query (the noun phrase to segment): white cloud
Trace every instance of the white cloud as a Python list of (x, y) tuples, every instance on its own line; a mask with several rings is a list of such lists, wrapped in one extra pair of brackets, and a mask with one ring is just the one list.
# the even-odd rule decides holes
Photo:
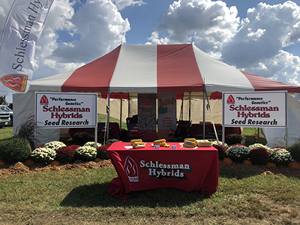
[(165, 13), (161, 22), (156, 28), (149, 40), (155, 44), (178, 43), (184, 43), (192, 41), (201, 49), (216, 58), (221, 59), (228, 64), (249, 72), (276, 80), (298, 85), (300, 84), (299, 72), (300, 64), (300, 58), (282, 50), (283, 48), (300, 42), (300, 8), (296, 3), (289, 1), (282, 4), (272, 5), (261, 3), (247, 11), (247, 17), (240, 20), (237, 16), (237, 9), (234, 7), (228, 8), (224, 2), (220, 1), (213, 2), (210, 0), (179, 0), (171, 5), (166, 13)]
[(290, 45), (296, 43), (296, 36), (300, 34), (299, 29), (294, 29), (299, 26), (300, 16), (300, 8), (295, 3), (288, 1), (283, 4), (273, 5), (272, 6), (264, 3), (259, 3), (256, 8), (248, 10), (247, 18), (243, 20), (243, 22), (239, 31), (231, 40), (222, 51), (222, 56), (224, 61), (230, 64), (232, 64), (238, 67), (249, 67), (253, 64), (274, 57), (282, 48)]
[(300, 82), (298, 77), (300, 72), (300, 59), (299, 57), (285, 51), (281, 50), (273, 57), (265, 60), (263, 61), (265, 62), (258, 62), (255, 64), (250, 68), (247, 69), (250, 70), (255, 74), (258, 74), (265, 77), (275, 80), (296, 85), (300, 85)]
[(210, 0), (180, 0), (171, 4), (168, 10), (163, 16), (161, 23), (157, 26), (156, 30), (149, 39), (153, 43), (159, 43), (163, 44), (166, 40), (169, 43), (184, 43), (193, 41), (196, 45), (201, 46), (202, 50), (206, 51), (206, 52), (220, 56), (219, 52), (221, 47), (229, 41), (236, 33), (239, 25), (239, 19), (237, 16), (237, 11), (236, 7), (228, 8), (224, 2), (220, 1), (214, 2)]
[(247, 38), (248, 37), (251, 39), (255, 41), (258, 41), (259, 38), (263, 36), (266, 31), (266, 29), (258, 29), (256, 30), (258, 31), (252, 32), (251, 28), (248, 29), (249, 33), (247, 34)]
[(139, 5), (137, 6), (142, 6), (140, 5), (144, 4), (146, 3), (141, 0), (137, 1), (131, 0), (113, 0), (113, 1), (119, 10), (121, 10), (125, 8), (125, 7)]
[(114, 4), (110, 1), (104, 0), (96, 0), (92, 1), (88, 0), (85, 4), (80, 7), (69, 22), (75, 27), (71, 30), (80, 37), (80, 41), (76, 40), (72, 41), (72, 46), (63, 44), (57, 47), (53, 52), (53, 56), (64, 62), (89, 62), (103, 55), (125, 41), (125, 33), (130, 30), (130, 25), (127, 19), (124, 20)]
[[(35, 59), (35, 64), (34, 79), (56, 74), (77, 68), (98, 58), (110, 51), (125, 41), (125, 33), (130, 30), (130, 25), (127, 19), (123, 19), (116, 7), (111, 1), (105, 0), (87, 0), (85, 4), (80, 6), (76, 12), (74, 11), (73, 4), (66, 0), (55, 0), (47, 19), (42, 36), (37, 44)], [(60, 31), (65, 31), (64, 36), (69, 32), (70, 38), (77, 36), (77, 40), (60, 42)]]
[(150, 38), (147, 39), (151, 40), (151, 43), (149, 42), (145, 44), (168, 44), (170, 41), (168, 37), (162, 38), (159, 37), (159, 32), (156, 31), (152, 32), (152, 34)]
[(223, 49), (222, 54), (223, 61), (236, 67), (255, 74), (284, 82), (299, 85), (299, 78), (300, 58), (282, 50), (283, 48), (299, 42), (300, 34), (300, 8), (296, 3), (289, 1), (282, 4), (270, 5), (263, 3), (259, 3), (256, 8), (249, 9), (246, 17), (242, 22), (239, 31)]

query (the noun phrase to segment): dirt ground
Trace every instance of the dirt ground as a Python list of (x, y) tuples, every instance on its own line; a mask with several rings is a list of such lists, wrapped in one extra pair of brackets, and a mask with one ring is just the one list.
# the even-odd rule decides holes
[(47, 165), (39, 163), (34, 164), (31, 168), (25, 165), (21, 162), (10, 164), (1, 165), (0, 168), (0, 177), (12, 174), (24, 174), (34, 172), (46, 172), (54, 170), (64, 171), (65, 170), (80, 170), (93, 169), (111, 167), (113, 166), (110, 160), (102, 160), (99, 162), (89, 161), (91, 162), (85, 162), (78, 160), (71, 164), (62, 164), (59, 166), (55, 166)]
[[(24, 174), (34, 172), (46, 172), (54, 170), (64, 171), (65, 170), (80, 170), (93, 169), (104, 168), (113, 166), (110, 160), (102, 160), (98, 162), (89, 161), (91, 162), (84, 162), (79, 160), (71, 164), (62, 164), (59, 166), (54, 166), (36, 163), (31, 167), (26, 166), (21, 162), (10, 164), (0, 165), (0, 177), (12, 174)], [(269, 167), (262, 165), (250, 165), (238, 163), (229, 164), (229, 165), (225, 164), (220, 160), (219, 165), (220, 171), (225, 170), (230, 170), (250, 172), (256, 174), (272, 175), (283, 176), (291, 176), (300, 178), (300, 170), (287, 167), (288, 166)]]
[(223, 163), (224, 162), (220, 161), (219, 164), (220, 171), (225, 170), (230, 170), (239, 171), (250, 172), (255, 174), (272, 175), (278, 176), (283, 177), (281, 176), (291, 177), (295, 177), (300, 178), (300, 169), (297, 169), (291, 168), (287, 166), (269, 167), (264, 165), (251, 165), (239, 163), (233, 163), (228, 165)]

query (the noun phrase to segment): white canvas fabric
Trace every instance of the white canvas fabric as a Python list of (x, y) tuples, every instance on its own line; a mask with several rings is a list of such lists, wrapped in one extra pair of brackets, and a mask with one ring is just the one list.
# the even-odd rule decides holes
[(110, 84), (110, 91), (113, 92), (136, 93), (140, 92), (145, 93), (157, 93), (157, 49), (155, 45), (122, 45), (117, 63)]
[(73, 71), (68, 71), (60, 74), (44, 78), (32, 81), (31, 84), (30, 90), (35, 91), (41, 91), (60, 92), (62, 84), (70, 77), (75, 70), (71, 70)]
[(271, 148), (275, 147), (280, 146), (286, 147), (286, 138), (288, 141), (288, 145), (291, 145), (295, 143), (300, 141), (300, 113), (299, 115), (300, 109), (300, 103), (295, 95), (288, 94), (287, 103), (287, 115), (288, 119), (287, 123), (288, 131), (288, 139), (286, 136), (286, 128), (262, 128), (262, 131), (264, 135), (267, 140), (267, 146), (271, 147)]
[(254, 91), (253, 87), (249, 80), (237, 69), (224, 63), (213, 58), (199, 49), (193, 45), (196, 61), (197, 59), (198, 66), (208, 92), (214, 92), (219, 91), (217, 92), (239, 91)]

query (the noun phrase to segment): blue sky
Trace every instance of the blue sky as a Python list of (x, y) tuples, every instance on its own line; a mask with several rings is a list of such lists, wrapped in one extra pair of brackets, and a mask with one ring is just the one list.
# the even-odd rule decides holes
[[(90, 62), (102, 56), (122, 44), (154, 44), (193, 43), (199, 48), (216, 58), (230, 65), (242, 70), (261, 76), (291, 84), (300, 85), (300, 5), (298, 1), (261, 0), (229, 0), (223, 1), (201, 0), (180, 0), (176, 1), (166, 0), (55, 0), (47, 19), (43, 33), (36, 46), (34, 80), (71, 70)], [(6, 17), (13, 0), (0, 0), (0, 32), (2, 32)]]

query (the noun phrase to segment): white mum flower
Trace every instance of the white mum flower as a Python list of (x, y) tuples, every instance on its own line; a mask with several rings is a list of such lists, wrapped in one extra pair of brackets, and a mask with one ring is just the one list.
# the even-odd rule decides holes
[(97, 151), (96, 148), (89, 146), (83, 146), (76, 149), (76, 154), (78, 157), (80, 159), (84, 161), (90, 161), (95, 159), (97, 155)]
[[(84, 146), (88, 146), (95, 147), (95, 142), (87, 142), (87, 144), (86, 142)], [(99, 143), (97, 143), (97, 148), (103, 146)]]
[(259, 148), (263, 148), (267, 150), (268, 151), (271, 149), (269, 147), (259, 143), (255, 143), (255, 144), (248, 146), (249, 151), (251, 151), (253, 149)]

